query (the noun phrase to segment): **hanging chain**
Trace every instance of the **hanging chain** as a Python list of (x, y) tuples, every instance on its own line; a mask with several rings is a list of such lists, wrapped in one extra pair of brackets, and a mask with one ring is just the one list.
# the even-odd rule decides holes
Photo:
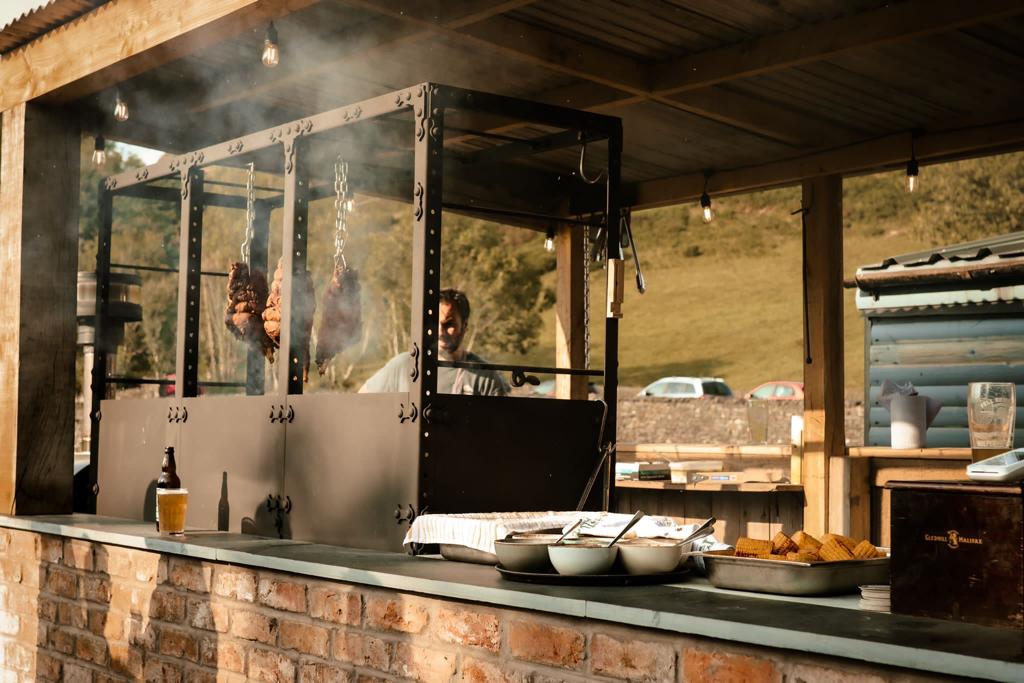
[(349, 195), (348, 176), (348, 165), (339, 154), (335, 162), (334, 168), (335, 209), (336, 213), (334, 248), (334, 263), (335, 269), (347, 270), (347, 262), (344, 255), (344, 251), (348, 235), (348, 230), (347, 226), (348, 214), (352, 208), (352, 200)]
[(591, 338), (590, 340), (590, 289), (589, 280), (590, 260), (589, 256), (590, 242), (590, 225), (584, 227), (583, 291), (584, 311), (583, 309), (584, 335), (584, 368), (590, 369)]
[(250, 162), (248, 165), (248, 172), (246, 184), (246, 219), (245, 238), (241, 246), (241, 257), (244, 263), (250, 265), (250, 258), (251, 244), (255, 235), (254, 227), (255, 215), (254, 209), (255, 197), (255, 190), (254, 186), (255, 174), (254, 163)]

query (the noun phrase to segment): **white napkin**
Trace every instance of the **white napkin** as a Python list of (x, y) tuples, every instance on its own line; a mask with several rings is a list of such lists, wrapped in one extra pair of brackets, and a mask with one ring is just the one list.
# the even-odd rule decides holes
[[(891, 403), (894, 396), (898, 395), (913, 396), (919, 395), (912, 383), (908, 382), (906, 384), (900, 385), (888, 379), (883, 381), (878, 401), (891, 412)], [(926, 404), (925, 412), (926, 422), (926, 427), (930, 426), (942, 407), (942, 403), (936, 399), (930, 397), (924, 396)]]
[(505, 537), (512, 533), (536, 532), (548, 529), (555, 529), (574, 522), (585, 513), (564, 511), (548, 511), (544, 512), (470, 513), (454, 514), (426, 514), (416, 517), (405, 537), (403, 545), (415, 543), (460, 545), (491, 554), (495, 552), (494, 541)]
[[(626, 535), (625, 538), (667, 538), (679, 540), (687, 537), (697, 528), (698, 524), (679, 525), (672, 518), (663, 516), (645, 516), (638, 521)], [(632, 518), (631, 514), (610, 513), (602, 512), (585, 512), (583, 521), (576, 533), (581, 536), (592, 536), (614, 538)], [(568, 529), (570, 525), (563, 526), (563, 532)]]

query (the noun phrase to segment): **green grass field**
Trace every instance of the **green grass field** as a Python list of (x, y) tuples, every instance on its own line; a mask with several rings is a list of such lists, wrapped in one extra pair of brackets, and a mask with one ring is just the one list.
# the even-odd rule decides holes
[[(640, 296), (634, 284), (632, 263), (627, 261), (627, 288), (620, 330), (620, 384), (638, 387), (666, 375), (711, 375), (723, 377), (736, 393), (746, 392), (761, 382), (773, 379), (802, 379), (801, 231), (799, 217), (789, 213), (799, 207), (799, 189), (791, 188), (715, 201), (716, 219), (706, 226), (693, 205), (635, 214), (634, 229), (647, 280), (648, 292)], [(903, 190), (901, 172), (847, 180), (844, 201), (844, 277), (852, 276), (858, 266), (875, 263), (890, 256), (937, 246), (909, 226), (911, 216), (928, 208)], [(855, 307), (853, 290), (846, 290), (844, 323), (847, 393), (861, 393), (864, 379), (864, 322)], [(601, 345), (603, 334), (604, 271), (592, 274), (592, 328), (595, 349)], [(550, 362), (552, 344), (544, 343), (531, 356), (531, 361)], [(549, 314), (541, 338), (546, 341), (554, 337), (554, 315)]]

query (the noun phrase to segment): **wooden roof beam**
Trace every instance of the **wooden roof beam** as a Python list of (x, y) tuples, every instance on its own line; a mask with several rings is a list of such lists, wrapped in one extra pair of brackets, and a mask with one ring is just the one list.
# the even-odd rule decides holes
[(63, 102), (83, 97), (271, 20), (313, 4), (319, 0), (205, 0), (201, 2), (182, 2), (178, 0), (121, 0), (102, 6), (0, 58), (0, 110), (6, 110), (17, 104), (45, 96), (54, 101)]
[(462, 27), (446, 27), (414, 17), (384, 0), (349, 0), (356, 5), (392, 18), (413, 23), (464, 42), (469, 42), (520, 61), (583, 79), (595, 84), (628, 93), (631, 98), (616, 99), (618, 106), (649, 100), (786, 144), (797, 146), (818, 145), (824, 140), (850, 140), (853, 131), (790, 111), (771, 103), (719, 89), (677, 97), (663, 97), (650, 90), (650, 66), (606, 49), (519, 21), (501, 16)]
[[(761, 190), (795, 184), (806, 178), (831, 174), (854, 175), (902, 167), (909, 160), (912, 141), (918, 161), (934, 163), (965, 157), (1001, 153), (1024, 148), (1024, 121), (1016, 120), (1004, 123), (917, 135), (906, 132), (791, 159), (750, 167), (717, 171), (708, 179), (707, 190), (713, 197)], [(640, 182), (625, 187), (627, 202), (637, 210), (673, 205), (698, 199), (704, 188), (705, 179), (703, 173), (689, 173), (683, 175)]]
[(842, 52), (906, 40), (936, 33), (950, 31), (985, 22), (993, 21), (1024, 12), (1024, 2), (1013, 0), (909, 0), (816, 25), (806, 26), (742, 43), (708, 50), (659, 64), (651, 70), (651, 90), (656, 95), (667, 96), (827, 59)]

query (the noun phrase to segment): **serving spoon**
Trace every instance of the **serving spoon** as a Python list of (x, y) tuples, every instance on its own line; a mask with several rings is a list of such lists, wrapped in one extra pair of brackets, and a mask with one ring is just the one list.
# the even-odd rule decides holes
[(570, 526), (568, 530), (563, 533), (561, 537), (556, 540), (552, 545), (561, 545), (566, 539), (569, 535), (573, 531), (583, 522), (583, 518), (581, 517)]
[(643, 511), (638, 510), (631, 519), (612, 541), (605, 547), (611, 547), (621, 539), (639, 520), (646, 515)]

